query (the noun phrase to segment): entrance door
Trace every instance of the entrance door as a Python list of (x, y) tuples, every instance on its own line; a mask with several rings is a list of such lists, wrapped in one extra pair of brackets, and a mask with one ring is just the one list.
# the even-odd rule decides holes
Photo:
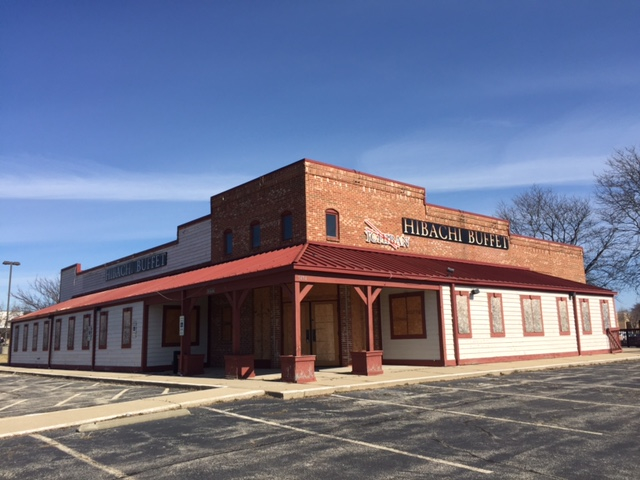
[(303, 354), (316, 355), (316, 366), (339, 366), (339, 337), (338, 326), (337, 303), (332, 301), (320, 302), (301, 302), (301, 329)]

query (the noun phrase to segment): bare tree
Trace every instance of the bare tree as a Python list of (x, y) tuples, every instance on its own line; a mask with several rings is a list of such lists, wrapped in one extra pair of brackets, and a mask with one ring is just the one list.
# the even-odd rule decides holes
[(50, 306), (59, 302), (60, 294), (60, 281), (59, 277), (53, 278), (44, 278), (36, 277), (34, 281), (29, 285), (29, 289), (25, 291), (20, 288), (17, 289), (16, 293), (12, 293), (12, 297), (16, 299), (20, 304), (20, 308), (24, 313), (28, 313), (34, 311)]
[(640, 290), (640, 156), (634, 146), (621, 150), (617, 150), (607, 161), (607, 169), (602, 173), (596, 176), (596, 197), (602, 208), (603, 212), (614, 226), (621, 241), (621, 255), (625, 260), (617, 265), (624, 279), (624, 284), (638, 291)]
[(512, 199), (511, 203), (499, 202), (496, 213), (497, 217), (509, 220), (512, 233), (583, 247), (584, 254), (585, 270), (588, 283), (607, 288), (614, 288), (622, 282), (618, 273), (619, 264), (623, 261), (618, 251), (620, 240), (615, 227), (606, 217), (601, 216), (599, 211), (595, 209), (588, 198), (559, 195), (551, 189), (533, 185), (530, 189)]

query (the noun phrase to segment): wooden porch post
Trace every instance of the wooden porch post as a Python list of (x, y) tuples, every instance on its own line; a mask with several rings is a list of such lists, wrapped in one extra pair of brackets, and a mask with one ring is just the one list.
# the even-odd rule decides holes
[(383, 289), (381, 287), (375, 288), (371, 286), (366, 286), (366, 292), (360, 287), (354, 286), (355, 290), (367, 307), (367, 320), (366, 324), (367, 334), (367, 350), (359, 352), (352, 352), (352, 373), (360, 375), (375, 375), (383, 373), (382, 362), (383, 350), (375, 350), (373, 312), (373, 305)]
[(232, 355), (225, 355), (225, 374), (226, 378), (244, 379), (255, 377), (254, 358), (253, 354), (241, 354), (241, 308), (250, 291), (249, 289), (239, 291), (235, 290), (231, 292), (226, 292), (225, 295), (231, 307), (232, 313)]
[(293, 305), (294, 323), (293, 333), (294, 337), (294, 355), (281, 355), (281, 362), (282, 381), (293, 383), (307, 383), (315, 381), (315, 355), (302, 355), (301, 324), (301, 310), (300, 305), (304, 298), (314, 286), (311, 283), (302, 287), (300, 282), (294, 280), (293, 291), (289, 289), (288, 285), (285, 285), (285, 289), (291, 296)]

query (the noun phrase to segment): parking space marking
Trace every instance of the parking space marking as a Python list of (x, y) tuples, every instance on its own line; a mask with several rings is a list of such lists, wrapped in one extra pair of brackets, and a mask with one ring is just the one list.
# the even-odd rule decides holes
[(597, 432), (571, 428), (535, 422), (529, 422), (504, 418), (482, 415), (459, 411), (422, 406), (417, 406), (394, 402), (353, 397), (338, 394), (334, 394), (333, 397), (346, 399), (354, 401), (360, 401), (370, 403), (401, 407), (402, 408), (424, 410), (455, 415), (472, 417), (500, 422), (511, 423), (558, 430), (567, 431), (597, 436), (604, 436), (602, 432)]
[[(490, 395), (505, 396), (522, 397), (536, 399), (583, 404), (598, 406), (603, 406), (616, 408), (623, 407), (640, 409), (640, 405), (624, 404), (617, 403), (613, 404), (611, 403), (595, 402), (583, 400), (578, 400), (527, 394), (523, 394), (503, 392), (498, 392), (480, 389), (463, 388), (455, 387), (449, 387), (433, 385), (422, 385), (423, 388), (431, 388), (447, 390), (472, 392), (479, 393), (484, 393)], [(417, 395), (411, 398), (421, 397), (423, 395)]]
[[(619, 390), (622, 389), (635, 391), (640, 390), (640, 388), (636, 387), (621, 386), (615, 385), (602, 384), (598, 384), (594, 386), (599, 389), (604, 388)], [(552, 383), (555, 385), (568, 386), (573, 387), (579, 389), (593, 389), (594, 385), (590, 384), (584, 385), (579, 385), (569, 382), (561, 382), (553, 381)], [(526, 385), (532, 383), (549, 383), (548, 380), (534, 380), (532, 379), (525, 382), (520, 382), (513, 385)], [(510, 386), (511, 385), (502, 385), (503, 388)]]
[(31, 437), (41, 441), (67, 454), (92, 466), (112, 475), (116, 478), (123, 478), (127, 476), (125, 473), (119, 470), (100, 463), (94, 460), (88, 456), (70, 448), (54, 440), (39, 434), (32, 434)]
[(26, 399), (22, 399), (24, 400), (20, 400), (13, 403), (0, 408), (0, 411), (11, 408), (12, 407), (21, 403), (23, 403), (27, 401)]
[(49, 390), (49, 391), (53, 391), (67, 386), (72, 385), (72, 383), (64, 383), (66, 384), (59, 385), (50, 389)]
[(129, 388), (125, 388), (127, 389), (124, 389), (112, 397), (111, 400), (116, 400), (118, 399), (125, 393), (129, 390)]
[(66, 399), (61, 401), (54, 405), (56, 407), (64, 405), (66, 403), (74, 398), (75, 398), (81, 395), (81, 393), (78, 393), (71, 396)]
[(8, 392), (8, 393), (12, 393), (23, 389), (27, 388), (26, 384), (25, 386), (18, 387), (9, 391)]
[(201, 407), (214, 412), (223, 415), (263, 424), (297, 432), (312, 436), (315, 436), (332, 440), (344, 442), (375, 449), (441, 464), (457, 468), (464, 469), (480, 473), (487, 474), (493, 473), (493, 471), (436, 458), (412, 453), (385, 446), (338, 436), (317, 432), (310, 430), (286, 425), (271, 421), (239, 414), (210, 407)]
[(165, 388), (163, 392), (162, 391), (162, 395), (167, 395), (169, 393), (170, 389), (171, 388)]

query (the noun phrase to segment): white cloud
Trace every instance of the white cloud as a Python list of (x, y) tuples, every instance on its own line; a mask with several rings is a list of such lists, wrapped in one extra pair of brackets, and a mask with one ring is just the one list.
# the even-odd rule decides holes
[(90, 162), (66, 162), (31, 156), (5, 158), (0, 158), (0, 182), (3, 186), (0, 190), (0, 199), (66, 200), (169, 201), (205, 201), (212, 195), (249, 180), (247, 176), (238, 174), (232, 175), (224, 175), (202, 172), (195, 172), (191, 174), (180, 174), (169, 172), (130, 172)]

